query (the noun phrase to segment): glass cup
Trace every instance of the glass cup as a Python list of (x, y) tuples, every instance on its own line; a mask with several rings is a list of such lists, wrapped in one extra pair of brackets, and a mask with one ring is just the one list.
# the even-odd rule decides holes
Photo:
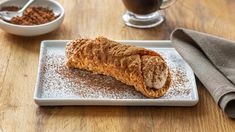
[(127, 10), (123, 16), (123, 19), (126, 25), (129, 26), (137, 28), (149, 28), (154, 27), (159, 25), (163, 22), (165, 18), (164, 17), (159, 11), (164, 9), (168, 7), (173, 4), (176, 0), (122, 0)]

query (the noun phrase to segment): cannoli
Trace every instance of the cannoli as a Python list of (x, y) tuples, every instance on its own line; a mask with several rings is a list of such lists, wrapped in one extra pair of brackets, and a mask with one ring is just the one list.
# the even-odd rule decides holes
[(67, 67), (71, 68), (75, 68), (84, 69), (96, 73), (114, 77), (116, 79), (128, 85), (134, 86), (135, 90), (140, 92), (147, 97), (151, 98), (155, 98), (163, 96), (169, 88), (171, 81), (171, 77), (168, 66), (163, 58), (157, 53), (153, 51), (149, 50), (143, 48), (130, 45), (125, 45), (108, 39), (104, 37), (98, 37), (95, 39), (78, 39), (71, 42), (67, 44), (66, 48), (67, 64), (66, 62)]

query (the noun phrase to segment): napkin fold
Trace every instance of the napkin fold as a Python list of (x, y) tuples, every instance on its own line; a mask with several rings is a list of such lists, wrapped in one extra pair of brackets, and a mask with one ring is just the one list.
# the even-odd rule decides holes
[(226, 114), (231, 118), (235, 118), (235, 42), (231, 41), (215, 36), (199, 32), (186, 29), (177, 29), (171, 34), (171, 38), (173, 45), (180, 54), (187, 62), (192, 68), (194, 72), (199, 79), (204, 85), (211, 95), (215, 101)]

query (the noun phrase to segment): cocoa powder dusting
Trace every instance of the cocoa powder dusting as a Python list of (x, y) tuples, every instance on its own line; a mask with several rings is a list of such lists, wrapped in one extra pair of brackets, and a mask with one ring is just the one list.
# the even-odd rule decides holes
[[(14, 17), (10, 20), (10, 24), (11, 23), (19, 25), (38, 25), (50, 22), (56, 19), (57, 18), (53, 12), (53, 10), (47, 8), (41, 7), (36, 7), (32, 6), (30, 7), (29, 7), (24, 11), (23, 16), (20, 16)], [(21, 8), (14, 6), (10, 6), (8, 7), (4, 7), (0, 10), (3, 11), (17, 11)]]
[[(146, 98), (142, 94), (138, 92), (131, 86), (129, 86), (111, 77), (97, 74), (92, 74), (94, 73), (88, 71), (76, 69), (68, 69), (65, 65), (66, 61), (66, 57), (63, 48), (59, 49), (55, 48), (50, 49), (50, 47), (44, 54), (43, 62), (41, 66), (42, 76), (40, 82), (42, 90), (40, 96), (44, 98), (80, 98), (84, 99), (84, 98), (88, 99), (92, 98), (101, 99), (141, 99)], [(182, 67), (181, 62), (179, 66), (173, 61), (179, 61), (179, 58), (175, 58), (175, 53), (171, 51), (163, 50), (157, 50), (166, 60), (169, 66), (172, 77), (172, 83), (169, 89), (165, 95), (160, 98), (163, 99), (192, 99), (192, 81), (188, 80), (187, 71)]]
[(19, 7), (15, 6), (8, 6), (6, 7), (2, 7), (0, 11), (18, 11), (19, 9)]

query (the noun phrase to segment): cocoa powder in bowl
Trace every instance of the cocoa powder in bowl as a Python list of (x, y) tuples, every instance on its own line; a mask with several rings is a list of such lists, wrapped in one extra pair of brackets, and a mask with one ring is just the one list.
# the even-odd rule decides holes
[[(50, 22), (56, 19), (59, 16), (55, 16), (53, 10), (46, 8), (42, 7), (38, 7), (30, 6), (32, 7), (28, 7), (24, 12), (22, 16), (13, 17), (9, 22), (13, 24), (22, 25), (38, 25)], [(4, 7), (0, 10), (3, 11), (17, 11), (21, 8), (14, 6), (10, 6), (8, 7)]]

